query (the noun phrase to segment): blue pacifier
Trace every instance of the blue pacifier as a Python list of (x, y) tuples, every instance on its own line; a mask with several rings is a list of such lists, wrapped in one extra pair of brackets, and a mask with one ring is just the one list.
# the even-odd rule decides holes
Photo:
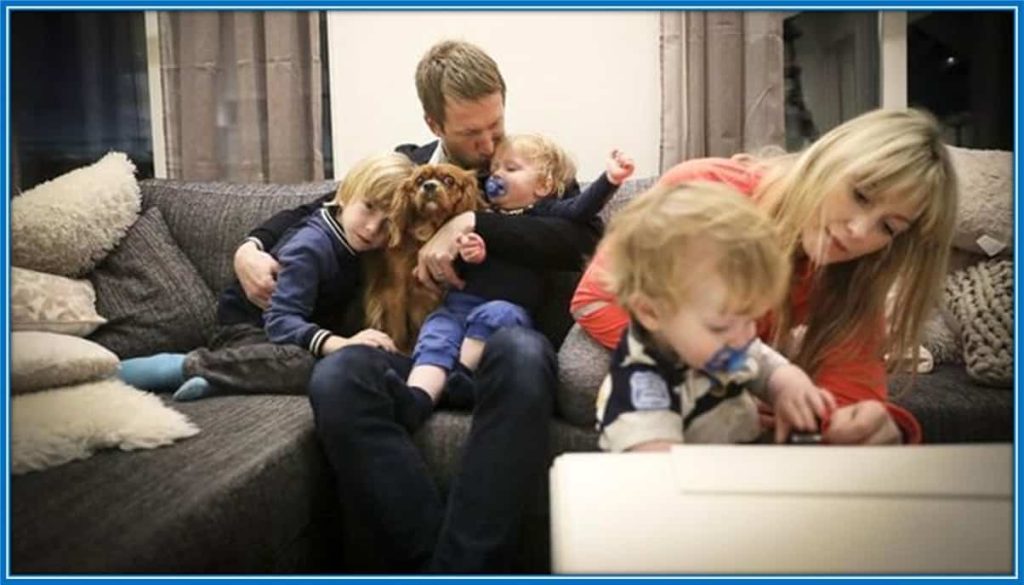
[(488, 200), (493, 200), (504, 196), (506, 192), (506, 184), (502, 178), (492, 175), (487, 178), (485, 182), (485, 195)]
[(706, 363), (703, 368), (703, 371), (714, 374), (731, 374), (739, 370), (745, 365), (747, 356), (747, 350), (750, 344), (748, 344), (740, 348), (733, 348), (727, 345), (719, 349)]

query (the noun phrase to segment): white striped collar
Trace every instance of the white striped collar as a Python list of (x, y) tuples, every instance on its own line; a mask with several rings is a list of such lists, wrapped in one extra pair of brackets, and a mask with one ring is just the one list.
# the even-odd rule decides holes
[(333, 203), (326, 203), (320, 211), (323, 219), (329, 230), (345, 248), (351, 255), (356, 256), (357, 252), (353, 249), (347, 240), (342, 226), (335, 217), (334, 208), (341, 209), (340, 205)]

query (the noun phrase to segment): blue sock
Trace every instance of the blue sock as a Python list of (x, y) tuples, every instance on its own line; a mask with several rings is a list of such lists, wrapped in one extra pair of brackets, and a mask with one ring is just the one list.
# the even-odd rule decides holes
[(174, 393), (172, 397), (175, 401), (191, 401), (209, 397), (216, 394), (214, 387), (204, 378), (196, 376), (189, 379), (182, 384)]
[(121, 380), (130, 385), (144, 390), (156, 392), (167, 392), (175, 390), (184, 382), (183, 366), (186, 354), (172, 353), (161, 353), (150, 356), (124, 360), (120, 363), (117, 375)]

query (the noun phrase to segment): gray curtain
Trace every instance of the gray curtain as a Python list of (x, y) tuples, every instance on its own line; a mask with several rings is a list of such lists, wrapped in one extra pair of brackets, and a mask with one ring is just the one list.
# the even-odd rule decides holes
[(323, 179), (321, 50), (319, 18), (317, 12), (206, 12), (182, 11), (159, 13), (168, 176), (177, 179), (288, 183)]
[(784, 107), (784, 75), (783, 14), (775, 12), (672, 11), (661, 13), (661, 44), (662, 106), (660, 165), (662, 171), (683, 160), (711, 156), (729, 156), (738, 152), (751, 152), (770, 145), (785, 146)]

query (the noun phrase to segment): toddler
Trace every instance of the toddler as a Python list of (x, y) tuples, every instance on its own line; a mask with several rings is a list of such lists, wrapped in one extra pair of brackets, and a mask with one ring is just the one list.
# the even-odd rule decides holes
[(678, 443), (733, 443), (757, 441), (762, 431), (754, 396), (772, 404), (776, 415), (775, 441), (785, 441), (791, 430), (814, 431), (836, 405), (830, 393), (815, 386), (804, 372), (755, 337), (755, 320), (784, 299), (791, 274), (790, 262), (771, 223), (747, 198), (725, 186), (709, 183), (688, 183), (673, 188), (655, 188), (639, 197), (614, 217), (603, 245), (611, 261), (605, 276), (611, 289), (630, 315), (630, 323), (613, 355), (610, 370), (599, 391), (596, 408), (600, 447), (608, 451), (661, 450)]
[[(422, 328), (413, 354), (414, 366), (408, 378), (408, 385), (415, 391), (421, 391), (437, 402), (450, 372), (454, 369), (469, 377), (480, 361), (486, 341), (499, 328), (509, 326), (532, 326), (531, 314), (539, 306), (543, 289), (542, 275), (537, 271), (504, 259), (487, 257), (484, 240), (472, 232), (458, 239), (462, 275), (467, 285), (461, 290), (451, 290), (445, 296), (442, 306), (428, 317)], [(575, 166), (567, 153), (550, 139), (537, 134), (509, 135), (498, 145), (491, 163), (491, 175), (485, 183), (485, 193), (493, 212), (556, 217), (582, 223), (596, 221), (597, 214), (634, 170), (633, 159), (616, 150), (612, 152), (606, 162), (606, 170), (583, 192), (578, 191)]]

